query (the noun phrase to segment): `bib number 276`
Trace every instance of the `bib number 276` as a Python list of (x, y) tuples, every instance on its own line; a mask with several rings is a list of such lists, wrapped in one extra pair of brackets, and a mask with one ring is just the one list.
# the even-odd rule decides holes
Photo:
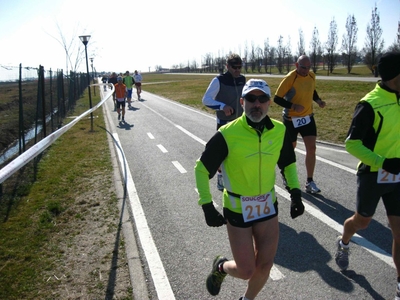
[(244, 222), (248, 222), (269, 216), (275, 214), (275, 208), (272, 202), (272, 197), (270, 192), (266, 194), (257, 196), (241, 196), (242, 207), (242, 211)]

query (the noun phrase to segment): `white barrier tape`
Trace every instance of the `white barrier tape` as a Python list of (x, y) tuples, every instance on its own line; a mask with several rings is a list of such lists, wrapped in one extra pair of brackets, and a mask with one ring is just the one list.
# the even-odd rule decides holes
[[(47, 148), (62, 135), (75, 125), (79, 121), (87, 115), (91, 113), (101, 106), (106, 101), (111, 97), (114, 91), (114, 85), (108, 85), (112, 87), (110, 91), (106, 93), (102, 101), (101, 101), (96, 105), (76, 118), (71, 122), (51, 134), (39, 142), (34, 145), (16, 158), (0, 170), (0, 184), (2, 183), (17, 171), (46, 149)], [(89, 88), (93, 86), (99, 86), (103, 87), (103, 83), (99, 84), (92, 84)]]

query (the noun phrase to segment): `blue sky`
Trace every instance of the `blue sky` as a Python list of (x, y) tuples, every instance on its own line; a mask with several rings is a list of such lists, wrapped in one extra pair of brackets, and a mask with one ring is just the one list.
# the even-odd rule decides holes
[[(262, 46), (268, 37), (270, 45), (275, 46), (281, 34), (285, 43), (290, 39), (293, 54), (296, 51), (300, 28), (304, 32), (306, 50), (308, 50), (314, 25), (318, 30), (321, 43), (325, 42), (328, 34), (331, 20), (335, 18), (338, 28), (338, 46), (340, 47), (347, 17), (354, 14), (358, 27), (358, 47), (363, 48), (367, 24), (370, 22), (373, 8), (377, 4), (386, 47), (394, 42), (400, 17), (400, 0), (308, 0), (298, 1), (290, 0), (260, 1), (214, 0), (192, 1), (179, 0), (115, 1), (61, 0), (43, 0), (39, 1), (21, 0), (6, 1), (0, 0), (0, 66), (15, 66), (19, 65), (37, 67), (40, 63), (47, 69), (65, 68), (65, 52), (55, 38), (60, 39), (57, 23), (69, 43), (75, 39), (75, 47), (80, 45), (79, 35), (88, 34), (92, 36), (88, 46), (89, 56), (94, 56), (94, 65), (97, 71), (114, 71), (119, 72), (139, 70), (143, 72), (152, 71), (157, 64), (166, 68), (195, 60), (199, 65), (204, 54), (225, 55), (230, 51), (243, 54), (245, 45), (250, 49), (252, 43), (256, 46)], [(79, 69), (85, 71), (85, 64), (81, 64)]]

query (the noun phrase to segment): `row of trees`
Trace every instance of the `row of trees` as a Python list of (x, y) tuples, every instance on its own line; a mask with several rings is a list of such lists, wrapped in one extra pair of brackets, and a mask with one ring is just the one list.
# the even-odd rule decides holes
[[(372, 12), (371, 19), (367, 26), (364, 48), (359, 50), (357, 47), (357, 38), (358, 28), (356, 19), (354, 15), (349, 15), (346, 21), (345, 32), (342, 37), (342, 44), (340, 48), (338, 46), (338, 35), (337, 24), (334, 18), (331, 20), (327, 39), (324, 43), (320, 41), (318, 29), (314, 27), (308, 53), (306, 53), (304, 35), (302, 29), (299, 29), (299, 40), (297, 46), (297, 51), (293, 54), (290, 38), (284, 44), (284, 38), (280, 35), (276, 47), (272, 46), (267, 38), (262, 47), (256, 46), (252, 43), (250, 49), (246, 44), (244, 48), (243, 59), (245, 71), (260, 72), (269, 70), (273, 64), (278, 69), (279, 73), (290, 71), (294, 63), (300, 55), (306, 54), (311, 58), (313, 71), (317, 72), (321, 67), (329, 73), (332, 73), (338, 64), (342, 64), (347, 68), (347, 72), (351, 73), (353, 66), (360, 61), (364, 62), (373, 74), (378, 60), (384, 49), (384, 41), (382, 35), (383, 31), (380, 25), (380, 17), (376, 4)], [(224, 67), (226, 63), (226, 58), (219, 55), (215, 56), (208, 52), (204, 57), (200, 67), (195, 60), (191, 63), (182, 63), (178, 65), (174, 65), (171, 69), (190, 71), (221, 71)], [(398, 26), (398, 32), (393, 44), (386, 49), (389, 51), (400, 51), (400, 20)], [(162, 66), (156, 66), (156, 71), (162, 71)]]

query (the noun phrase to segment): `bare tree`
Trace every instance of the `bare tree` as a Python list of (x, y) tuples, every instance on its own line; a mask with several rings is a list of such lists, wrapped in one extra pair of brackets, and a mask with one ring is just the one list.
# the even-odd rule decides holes
[(350, 73), (356, 61), (357, 55), (357, 46), (356, 48), (357, 40), (357, 35), (358, 29), (356, 20), (354, 16), (348, 15), (346, 23), (346, 32), (343, 36), (342, 43), (343, 57), (343, 62), (347, 68), (348, 75)]
[[(58, 22), (56, 22), (56, 26), (58, 31), (59, 37), (55, 37), (48, 33), (47, 34), (58, 42), (63, 48), (65, 53), (65, 57), (66, 71), (64, 74), (69, 74), (69, 70), (76, 72), (80, 66), (81, 62), (85, 60), (85, 52), (83, 43), (80, 41), (78, 32), (86, 32), (77, 25), (73, 28), (72, 35), (69, 37), (66, 36)], [(90, 41), (90, 54), (87, 55), (92, 58), (96, 57), (98, 51), (92, 38)]]
[(400, 52), (400, 20), (398, 23), (398, 28), (397, 39), (395, 39), (392, 45), (388, 47), (388, 51)]
[(288, 73), (291, 69), (292, 62), (293, 60), (291, 46), (291, 39), (289, 35), (287, 45), (285, 47), (285, 54), (286, 72)]
[(278, 71), (280, 74), (283, 73), (283, 69), (285, 52), (285, 48), (283, 45), (283, 38), (281, 35), (278, 40), (278, 46), (276, 50), (277, 58), (277, 65)]
[(182, 71), (188, 67), (188, 64), (184, 63), (180, 63), (178, 66), (178, 70), (179, 68), (181, 72)]
[(268, 52), (269, 60), (270, 70), (270, 74), (272, 74), (272, 65), (274, 65), (276, 60), (276, 56), (277, 50), (275, 47), (270, 47), (269, 54)]
[(264, 42), (264, 59), (263, 63), (265, 67), (265, 71), (267, 74), (268, 70), (268, 67), (270, 55), (271, 46), (269, 44), (269, 38), (267, 38)]
[(75, 71), (78, 68), (82, 58), (84, 57), (84, 50), (82, 46), (83, 45), (79, 40), (77, 32), (78, 32), (78, 25), (73, 30), (73, 37), (69, 39), (64, 34), (58, 22), (56, 22), (56, 26), (58, 31), (59, 37), (56, 37), (48, 33), (47, 34), (54, 39), (63, 47), (65, 54), (65, 58), (66, 70), (65, 74), (69, 75), (69, 70)]
[(323, 69), (325, 69), (325, 59), (323, 57), (324, 49), (323, 51), (323, 46), (321, 45), (319, 45), (317, 49), (317, 57), (319, 62), (321, 62), (322, 60)]
[(318, 68), (318, 63), (320, 56), (317, 55), (319, 55), (319, 51), (323, 51), (321, 49), (321, 43), (319, 39), (319, 35), (318, 31), (316, 27), (314, 27), (310, 44), (310, 56), (312, 68), (313, 72), (316, 73)]
[(256, 51), (255, 46), (253, 41), (251, 44), (251, 47), (249, 61), (247, 62), (250, 62), (251, 68), (252, 73), (255, 73), (254, 72), (256, 68)]
[(213, 58), (211, 53), (207, 53), (204, 58), (204, 67), (203, 65), (204, 71), (208, 72), (212, 70), (211, 69), (213, 62)]
[(215, 65), (216, 71), (217, 69), (219, 73), (222, 74), (224, 70), (224, 58), (223, 51), (219, 50), (218, 51), (218, 55), (215, 60)]
[(256, 49), (256, 65), (258, 73), (261, 73), (262, 65), (263, 67), (264, 57), (264, 52), (262, 48), (258, 47)]
[(297, 58), (301, 56), (301, 55), (305, 55), (305, 47), (304, 34), (302, 29), (300, 27), (299, 32), (299, 38), (298, 45), (297, 43), (298, 49), (297, 56), (295, 57), (295, 61), (297, 61)]
[(247, 41), (246, 41), (244, 49), (244, 54), (242, 59), (244, 63), (244, 67), (246, 74), (248, 71), (248, 64), (247, 62), (249, 61), (248, 52), (248, 48)]
[(336, 51), (337, 44), (338, 40), (337, 29), (337, 24), (334, 17), (330, 23), (330, 26), (328, 34), (328, 38), (326, 43), (325, 46), (327, 53), (326, 57), (328, 66), (328, 75), (333, 72), (334, 69), (336, 64), (337, 55), (335, 51)]
[(195, 59), (193, 59), (191, 64), (190, 67), (194, 72), (197, 72), (198, 71), (198, 67), (197, 62)]
[(366, 29), (367, 35), (365, 40), (364, 51), (364, 56), (365, 62), (368, 68), (373, 72), (376, 68), (377, 63), (378, 59), (382, 52), (384, 45), (384, 41), (382, 37), (382, 29), (380, 25), (380, 18), (378, 10), (376, 4), (372, 12), (371, 20), (367, 27), (367, 31)]

